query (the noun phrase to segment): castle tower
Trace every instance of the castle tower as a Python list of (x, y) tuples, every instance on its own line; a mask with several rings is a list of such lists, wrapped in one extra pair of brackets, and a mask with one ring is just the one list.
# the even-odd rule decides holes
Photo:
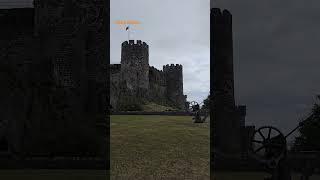
[(176, 64), (177, 65), (172, 64), (171, 65), (167, 65), (163, 66), (163, 70), (166, 81), (167, 89), (167, 98), (169, 99), (170, 103), (181, 109), (185, 110), (185, 97), (183, 93), (183, 70), (182, 65)]
[[(30, 126), (26, 126), (28, 132), (26, 137), (25, 153), (32, 155), (42, 155), (53, 154), (59, 156), (87, 156), (102, 157), (103, 161), (106, 161), (107, 151), (106, 139), (108, 127), (107, 108), (109, 104), (108, 96), (109, 92), (109, 84), (106, 80), (108, 69), (102, 65), (108, 64), (108, 29), (109, 21), (106, 1), (100, 0), (93, 1), (67, 0), (63, 1), (59, 0), (34, 0), (35, 14), (35, 40), (40, 44), (37, 53), (39, 61), (35, 63), (39, 67), (44, 66), (51, 70), (48, 74), (52, 73), (52, 78), (49, 83), (45, 82), (48, 88), (39, 88), (34, 93), (34, 103), (30, 105), (32, 109), (30, 120)], [(44, 77), (35, 76), (38, 80)], [(59, 140), (59, 143), (54, 141)]]
[(149, 86), (149, 47), (146, 43), (139, 40), (137, 40), (136, 44), (134, 40), (129, 40), (122, 43), (121, 60), (121, 80), (125, 90), (127, 91), (125, 95), (144, 98), (148, 98)]
[(35, 23), (35, 31), (34, 33), (37, 37), (38, 35), (45, 36), (51, 34), (54, 27), (58, 21), (61, 17), (64, 6), (64, 2), (62, 1), (50, 0), (52, 1), (34, 0), (33, 2), (35, 11), (35, 15), (34, 19)]
[(211, 21), (210, 19), (211, 36), (210, 40), (211, 44), (211, 68), (213, 75), (211, 79), (212, 91), (214, 91), (209, 94), (213, 94), (212, 103), (213, 110), (211, 112), (211, 117), (213, 117), (213, 123), (211, 123), (212, 129), (211, 134), (213, 146), (223, 152), (234, 154), (241, 151), (239, 136), (240, 138), (240, 122), (235, 104), (234, 95), (234, 83), (233, 60), (233, 49), (232, 26), (232, 16), (229, 11), (225, 10), (221, 11), (220, 9), (214, 8), (211, 11)]
[(35, 14), (35, 36), (41, 41), (41, 54), (52, 62), (54, 75), (54, 80), (57, 85), (68, 88), (80, 83), (79, 81), (85, 79), (81, 76), (86, 70), (86, 66), (84, 49), (86, 44), (84, 36), (85, 38), (84, 22), (81, 22), (82, 10), (78, 2), (77, 4), (74, 0), (58, 1), (46, 1), (34, 0)]

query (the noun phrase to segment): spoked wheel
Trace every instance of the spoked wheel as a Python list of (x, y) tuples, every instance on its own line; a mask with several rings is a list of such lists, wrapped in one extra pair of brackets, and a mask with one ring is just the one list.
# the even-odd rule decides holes
[(190, 105), (189, 108), (190, 108), (190, 112), (192, 112), (192, 114), (193, 118), (192, 118), (194, 121), (194, 123), (203, 123), (205, 119), (201, 116), (202, 113), (200, 111), (200, 107), (199, 103), (198, 103), (195, 101), (191, 101), (189, 105)]
[(190, 104), (192, 106), (199, 104), (195, 101), (191, 101)]
[(191, 101), (189, 105), (190, 110), (194, 110), (193, 109), (196, 105), (200, 105), (195, 101)]
[(194, 112), (197, 105), (198, 106), (200, 105), (195, 101), (191, 101), (189, 104), (189, 108), (190, 112)]
[(256, 130), (251, 139), (251, 145), (250, 150), (252, 155), (259, 161), (263, 163), (265, 163), (268, 168), (272, 169), (276, 167), (279, 160), (285, 155), (286, 149), (286, 139), (284, 135), (276, 128), (270, 126), (266, 126), (260, 128)]

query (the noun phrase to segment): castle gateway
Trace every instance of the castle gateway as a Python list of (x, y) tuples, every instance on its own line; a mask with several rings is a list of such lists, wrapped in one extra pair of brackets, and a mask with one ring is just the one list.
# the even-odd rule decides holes
[(149, 46), (140, 40), (135, 41), (133, 40), (122, 42), (121, 59), (121, 64), (111, 64), (110, 67), (110, 101), (113, 109), (118, 111), (125, 110), (125, 107), (133, 103), (140, 103), (151, 102), (156, 104), (169, 106), (181, 110), (185, 110), (186, 106), (186, 97), (183, 93), (183, 74), (182, 65), (176, 64), (167, 65), (163, 66), (163, 70), (159, 70), (149, 65)]

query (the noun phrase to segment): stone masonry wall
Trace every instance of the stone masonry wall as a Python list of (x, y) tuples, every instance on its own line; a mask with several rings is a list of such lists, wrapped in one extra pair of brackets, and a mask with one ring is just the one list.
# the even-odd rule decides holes
[(121, 64), (111, 64), (109, 68), (110, 68), (110, 103), (112, 107), (112, 109), (118, 109), (118, 103), (120, 96), (120, 78)]
[(23, 125), (27, 123), (28, 117), (24, 114), (27, 110), (27, 105), (28, 93), (26, 90), (30, 87), (29, 78), (29, 71), (28, 67), (33, 55), (33, 22), (34, 10), (31, 8), (23, 8), (19, 9), (0, 9), (0, 21), (1, 27), (0, 32), (0, 81), (1, 85), (0, 96), (1, 100), (0, 105), (0, 132), (0, 140), (5, 139), (8, 143), (8, 151), (16, 152), (18, 153), (23, 151), (22, 146), (22, 139), (24, 135)]
[(105, 161), (108, 153), (106, 143), (108, 131), (109, 79), (107, 79), (109, 71), (107, 50), (109, 49), (107, 38), (109, 21), (107, 5), (105, 0), (86, 1), (82, 0), (67, 0), (63, 1), (55, 0), (44, 1), (40, 0), (34, 0), (34, 8), (0, 10), (1, 35), (6, 33), (7, 37), (2, 37), (0, 43), (0, 60), (1, 76), (0, 80), (4, 82), (5, 88), (0, 94), (5, 94), (7, 98), (3, 98), (0, 110), (9, 105), (6, 113), (0, 113), (0, 121), (7, 121), (8, 138), (10, 151), (22, 156), (45, 156), (49, 155), (62, 156), (87, 156), (102, 157)]
[(161, 104), (166, 104), (167, 102), (166, 93), (167, 95), (167, 89), (166, 80), (163, 71), (157, 69), (153, 67), (150, 67), (149, 76), (149, 84), (150, 88), (149, 99), (154, 102)]
[(167, 91), (167, 97), (170, 103), (181, 109), (185, 109), (185, 97), (183, 94), (183, 78), (182, 65), (176, 64), (177, 65), (172, 64), (170, 65), (163, 66), (163, 70), (166, 81)]
[(126, 41), (122, 43), (121, 60), (121, 94), (122, 97), (126, 96), (130, 96), (139, 98), (143, 98), (147, 99), (149, 90), (149, 46), (145, 42), (139, 41), (130, 40), (130, 42)]

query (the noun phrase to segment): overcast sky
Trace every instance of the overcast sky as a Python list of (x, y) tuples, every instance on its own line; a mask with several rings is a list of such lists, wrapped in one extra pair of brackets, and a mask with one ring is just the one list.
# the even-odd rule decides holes
[(200, 102), (208, 95), (210, 87), (210, 41), (209, 37), (210, 33), (210, 1), (208, 0), (118, 0), (111, 0), (111, 63), (120, 63), (120, 53), (121, 43), (129, 38), (124, 25), (119, 25), (112, 23), (117, 20), (136, 20), (141, 22), (142, 24), (130, 26), (132, 29), (130, 38), (135, 40), (139, 39), (149, 44), (149, 64), (161, 70), (163, 65), (168, 64), (183, 64), (184, 88), (184, 93), (188, 96), (188, 100), (195, 100)]
[(235, 93), (237, 102), (243, 104), (247, 104), (247, 119), (249, 124), (264, 125), (268, 125), (272, 124), (278, 127), (285, 132), (297, 125), (297, 121), (307, 113), (314, 100), (314, 94), (320, 94), (320, 73), (319, 69), (320, 65), (320, 1), (316, 0), (300, 1), (302, 0), (270, 0), (266, 1), (260, 0), (215, 0), (211, 4), (212, 6), (230, 10), (233, 15), (234, 57), (235, 79)]
[(32, 7), (33, 5), (33, 0), (0, 0), (0, 8), (13, 8), (28, 7)]

